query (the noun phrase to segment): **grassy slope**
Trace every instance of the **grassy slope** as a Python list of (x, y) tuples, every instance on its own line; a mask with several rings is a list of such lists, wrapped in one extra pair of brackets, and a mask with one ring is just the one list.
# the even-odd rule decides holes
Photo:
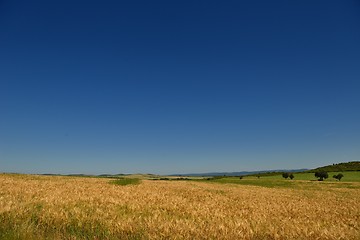
[[(345, 182), (360, 182), (360, 172), (356, 171), (350, 171), (348, 172), (343, 172), (344, 178), (340, 181)], [(294, 173), (293, 175), (295, 176), (294, 180), (315, 180), (318, 178), (315, 178), (314, 173)], [(284, 179), (281, 174), (278, 175), (266, 177), (262, 177), (265, 179), (267, 179), (272, 180), (270, 179), (277, 180)], [(328, 181), (337, 181), (336, 179), (332, 178), (332, 176), (339, 173), (340, 172), (328, 172), (329, 178), (325, 180)]]
[(245, 185), (253, 185), (257, 186), (270, 187), (301, 188), (317, 188), (318, 184), (331, 184), (335, 186), (333, 187), (340, 188), (344, 187), (347, 188), (360, 188), (360, 172), (355, 171), (353, 172), (347, 172), (343, 173), (344, 177), (340, 182), (331, 177), (338, 172), (329, 172), (329, 178), (322, 182), (316, 181), (317, 180), (314, 175), (314, 173), (294, 173), (295, 178), (292, 180), (288, 179), (284, 179), (281, 174), (276, 175), (272, 176), (263, 176), (259, 178), (252, 176), (246, 176), (241, 179), (238, 177), (230, 177), (220, 178), (212, 180), (202, 180), (204, 181), (218, 183), (229, 183)]
[(354, 171), (360, 171), (360, 161), (354, 161), (350, 162), (340, 163), (337, 164), (329, 165), (321, 167), (311, 170), (307, 171), (309, 172), (324, 171), (329, 172), (333, 172)]

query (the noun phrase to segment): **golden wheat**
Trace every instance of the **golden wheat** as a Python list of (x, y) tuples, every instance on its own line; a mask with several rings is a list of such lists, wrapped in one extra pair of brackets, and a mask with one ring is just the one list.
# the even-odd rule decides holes
[(360, 188), (336, 188), (329, 185), (314, 183), (318, 185), (315, 190), (297, 189), (269, 188), (228, 184), (216, 184), (188, 181), (154, 181), (144, 180), (138, 185), (117, 186), (109, 183), (109, 179), (19, 175), (2, 174), (0, 178), (0, 216), (2, 237), (16, 238), (83, 239), (360, 239)]

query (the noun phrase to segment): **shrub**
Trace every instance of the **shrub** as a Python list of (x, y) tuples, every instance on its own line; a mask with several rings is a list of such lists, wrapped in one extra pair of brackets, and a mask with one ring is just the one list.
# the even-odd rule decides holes
[(289, 176), (289, 177), (291, 180), (294, 179), (294, 175), (291, 173)]

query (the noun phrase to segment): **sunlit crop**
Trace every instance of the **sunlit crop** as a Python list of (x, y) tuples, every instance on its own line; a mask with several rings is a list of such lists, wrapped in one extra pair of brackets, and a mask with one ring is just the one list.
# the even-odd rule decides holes
[(343, 188), (324, 183), (314, 182), (312, 188), (270, 188), (253, 186), (186, 181), (158, 181), (142, 180), (139, 184), (123, 185), (111, 184), (109, 179), (91, 178), (17, 175), (3, 174), (0, 178), (0, 239), (7, 239), (205, 239), (360, 239), (360, 189), (358, 185)]

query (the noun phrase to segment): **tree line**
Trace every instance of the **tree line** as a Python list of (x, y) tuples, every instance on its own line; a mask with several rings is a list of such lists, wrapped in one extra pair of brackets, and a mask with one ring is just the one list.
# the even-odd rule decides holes
[[(315, 173), (315, 177), (318, 178), (319, 181), (323, 181), (323, 180), (328, 178), (329, 176), (327, 172), (325, 171), (318, 171), (316, 172)], [(291, 180), (294, 179), (294, 175), (291, 173), (284, 172), (282, 175), (282, 177), (286, 179), (290, 178)], [(339, 174), (333, 175), (333, 179), (334, 178), (340, 181), (344, 176), (342, 173), (337, 173)]]

